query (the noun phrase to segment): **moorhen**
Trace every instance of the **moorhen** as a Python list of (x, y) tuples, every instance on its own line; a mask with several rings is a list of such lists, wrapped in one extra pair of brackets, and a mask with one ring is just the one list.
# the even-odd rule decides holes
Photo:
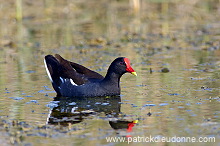
[(46, 71), (52, 83), (52, 85), (58, 96), (69, 97), (92, 97), (107, 96), (111, 96), (120, 95), (120, 79), (123, 74), (128, 72), (136, 76), (138, 76), (131, 66), (128, 58), (122, 57), (116, 58), (111, 64), (108, 69), (106, 76), (104, 77), (98, 73), (78, 64), (64, 59), (60, 55), (56, 54), (55, 56), (49, 55), (45, 56), (44, 60)]

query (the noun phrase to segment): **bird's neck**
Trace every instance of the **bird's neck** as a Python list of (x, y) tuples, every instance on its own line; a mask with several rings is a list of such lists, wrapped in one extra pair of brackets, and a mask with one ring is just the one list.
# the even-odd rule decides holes
[(118, 84), (119, 87), (119, 85), (120, 79), (122, 75), (116, 74), (115, 72), (109, 71), (108, 71), (104, 79), (102, 80), (105, 82), (107, 82), (113, 84)]

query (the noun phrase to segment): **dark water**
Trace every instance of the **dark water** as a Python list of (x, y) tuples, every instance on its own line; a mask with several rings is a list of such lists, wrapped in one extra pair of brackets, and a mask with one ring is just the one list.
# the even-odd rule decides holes
[[(138, 137), (197, 137), (215, 138), (215, 142), (201, 143), (196, 142), (195, 145), (220, 145), (220, 112), (219, 103), (220, 77), (219, 73), (220, 67), (220, 25), (219, 20), (220, 12), (219, 1), (195, 1), (141, 1), (137, 0), (123, 1), (55, 1), (22, 1), (22, 12), (20, 9), (19, 0), (16, 3), (8, 1), (0, 5), (1, 29), (0, 34), (1, 38), (0, 43), (0, 89), (1, 94), (0, 103), (0, 142), (5, 145), (127, 145), (127, 142), (107, 142), (105, 137), (129, 137), (134, 139)], [(139, 75), (136, 77), (126, 73), (121, 80), (121, 88), (122, 92), (120, 97), (112, 97), (81, 99), (54, 98), (55, 94), (44, 68), (43, 59), (46, 54), (61, 54), (64, 58), (77, 62), (105, 75), (107, 69), (112, 60), (119, 56), (126, 56), (131, 60), (132, 66)], [(159, 142), (152, 142), (151, 145), (192, 145), (192, 143), (174, 142), (167, 143)], [(131, 145), (144, 145), (147, 143), (134, 141)], [(165, 68), (169, 69), (166, 73), (162, 70)]]

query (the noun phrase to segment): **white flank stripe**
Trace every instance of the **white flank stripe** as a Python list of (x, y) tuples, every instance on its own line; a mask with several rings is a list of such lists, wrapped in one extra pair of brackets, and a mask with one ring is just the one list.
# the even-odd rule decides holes
[(53, 82), (52, 78), (47, 66), (45, 59), (44, 58), (44, 63), (46, 70), (48, 76), (51, 82)]
[(71, 84), (75, 86), (79, 86), (71, 79), (70, 80)]
[(63, 84), (64, 82), (64, 80), (61, 76), (60, 79)]

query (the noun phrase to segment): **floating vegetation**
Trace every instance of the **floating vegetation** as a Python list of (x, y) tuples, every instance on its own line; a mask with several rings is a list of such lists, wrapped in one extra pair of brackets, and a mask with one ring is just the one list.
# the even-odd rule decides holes
[[(2, 96), (0, 100), (0, 140), (2, 145), (80, 145), (120, 145), (121, 143), (110, 143), (106, 141), (106, 137), (135, 137), (143, 135), (157, 136), (161, 137), (165, 136), (169, 137), (186, 135), (190, 137), (198, 137), (207, 136), (216, 138), (216, 142), (210, 145), (219, 145), (220, 122), (219, 118), (220, 62), (220, 27), (219, 18), (220, 2), (216, 0), (167, 0), (152, 0), (148, 1), (140, 0), (110, 0), (53, 1), (7, 0), (9, 1), (1, 1), (0, 14), (1, 19), (0, 44), (0, 91)], [(115, 58), (121, 56), (128, 57), (138, 75), (137, 79), (125, 75), (121, 80), (122, 96), (118, 97), (111, 97), (91, 99), (68, 99), (57, 97), (47, 77), (43, 63), (43, 59), (46, 54), (60, 54), (65, 58), (79, 63), (104, 75), (110, 62)]]

